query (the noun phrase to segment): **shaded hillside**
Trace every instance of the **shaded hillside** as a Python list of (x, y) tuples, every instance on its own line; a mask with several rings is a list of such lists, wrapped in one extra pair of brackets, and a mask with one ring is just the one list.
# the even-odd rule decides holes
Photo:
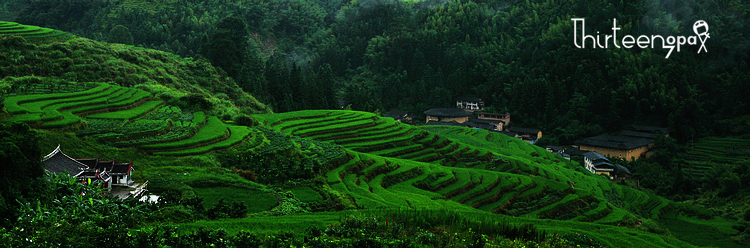
[(4, 96), (40, 93), (59, 93), (69, 86), (75, 89), (74, 85), (92, 82), (109, 82), (125, 87), (135, 87), (149, 92), (156, 98), (166, 101), (183, 98), (191, 104), (217, 115), (234, 116), (241, 112), (247, 113), (268, 112), (268, 108), (240, 89), (233, 80), (224, 76), (206, 61), (198, 59), (186, 59), (164, 52), (123, 45), (98, 42), (83, 38), (75, 38), (65, 41), (40, 44), (26, 43), (23, 38), (8, 36), (0, 36), (0, 74), (3, 78), (0, 84)]

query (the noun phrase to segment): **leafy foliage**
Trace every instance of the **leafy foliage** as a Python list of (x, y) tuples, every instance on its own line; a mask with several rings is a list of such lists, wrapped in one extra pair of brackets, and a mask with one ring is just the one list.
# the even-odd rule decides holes
[(44, 169), (38, 159), (42, 155), (37, 143), (37, 135), (28, 125), (20, 123), (2, 123), (0, 126), (0, 217), (1, 215), (0, 224), (5, 225), (19, 215), (18, 208), (18, 201), (23, 201), (40, 198), (46, 200), (48, 191), (46, 189), (47, 184)]

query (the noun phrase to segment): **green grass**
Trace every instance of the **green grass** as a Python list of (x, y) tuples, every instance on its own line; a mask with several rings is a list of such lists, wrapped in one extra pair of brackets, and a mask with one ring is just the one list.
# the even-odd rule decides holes
[(303, 202), (312, 202), (319, 201), (325, 199), (318, 192), (309, 187), (295, 187), (297, 188), (292, 188), (288, 190), (288, 191), (292, 192), (295, 196), (295, 198)]
[(263, 192), (253, 189), (247, 189), (231, 187), (214, 187), (210, 188), (193, 188), (196, 195), (204, 198), (204, 205), (207, 209), (213, 207), (221, 199), (238, 201), (244, 203), (248, 206), (248, 213), (255, 213), (269, 210), (278, 205), (278, 200), (272, 194)]
[(715, 222), (725, 222), (719, 218), (711, 222), (690, 218), (668, 218), (661, 221), (664, 226), (670, 230), (671, 234), (680, 239), (687, 241), (694, 245), (717, 247), (744, 247), (731, 241), (731, 236), (737, 233), (735, 229), (717, 227)]
[(226, 135), (227, 129), (225, 125), (215, 116), (210, 116), (208, 119), (206, 124), (196, 133), (188, 139), (171, 142), (154, 144), (144, 145), (140, 148), (151, 150), (159, 150), (174, 149), (185, 148), (198, 145), (209, 142), (214, 141), (223, 137)]

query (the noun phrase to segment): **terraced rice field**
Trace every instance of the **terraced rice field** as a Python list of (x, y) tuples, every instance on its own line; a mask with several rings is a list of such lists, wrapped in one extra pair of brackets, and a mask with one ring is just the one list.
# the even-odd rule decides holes
[(305, 111), (279, 114), (254, 115), (267, 126), (276, 131), (305, 138), (335, 143), (347, 148), (350, 160), (325, 173), (327, 183), (334, 189), (350, 196), (353, 203), (362, 208), (439, 208), (476, 209), (492, 213), (531, 218), (569, 220), (615, 225), (625, 225), (639, 218), (658, 218), (665, 213), (679, 208), (666, 199), (613, 184), (601, 178), (580, 172), (573, 168), (578, 165), (520, 140), (484, 130), (451, 127), (417, 128), (367, 113), (351, 111)]
[(750, 158), (750, 139), (732, 138), (707, 137), (702, 139), (686, 148), (686, 154), (680, 157), (684, 166), (683, 169), (687, 175), (698, 177), (702, 177), (705, 173), (711, 169), (712, 165), (717, 163), (726, 164), (732, 164)]
[(164, 101), (152, 100), (150, 93), (142, 90), (101, 83), (94, 88), (78, 92), (39, 94), (12, 96), (4, 99), (3, 104), (8, 115), (0, 121), (7, 122), (11, 121), (24, 122), (37, 128), (78, 130), (78, 135), (90, 137), (111, 145), (123, 147), (134, 147), (156, 155), (173, 156), (186, 156), (207, 153), (213, 151), (226, 149), (244, 144), (249, 149), (263, 144), (263, 134), (244, 126), (226, 125), (215, 116), (207, 116), (202, 112), (184, 113), (177, 107), (164, 105)]
[[(11, 116), (2, 121), (13, 121), (24, 122), (36, 127), (47, 128), (62, 128), (71, 127), (82, 122), (82, 117), (98, 112), (113, 111), (103, 115), (119, 115), (127, 112), (136, 115), (142, 115), (162, 104), (162, 101), (147, 101), (152, 94), (139, 89), (133, 89), (101, 83), (98, 87), (80, 92), (25, 95), (15, 96), (6, 98), (3, 103), (6, 110)], [(94, 116), (102, 114), (93, 114)]]
[(381, 156), (406, 159), (423, 162), (436, 163), (453, 166), (464, 167), (481, 165), (485, 167), (491, 167), (492, 157), (486, 150), (471, 147), (436, 136), (432, 134), (405, 124), (400, 123), (388, 118), (380, 118), (371, 113), (351, 111), (305, 111), (289, 113), (260, 115), (254, 116), (276, 131), (309, 139), (329, 142), (337, 144), (354, 151), (363, 152)]
[(13, 22), (0, 21), (0, 36), (12, 36), (23, 37), (25, 40), (35, 42), (42, 42), (61, 41), (69, 39), (74, 36), (62, 31), (46, 28), (36, 26), (24, 25)]

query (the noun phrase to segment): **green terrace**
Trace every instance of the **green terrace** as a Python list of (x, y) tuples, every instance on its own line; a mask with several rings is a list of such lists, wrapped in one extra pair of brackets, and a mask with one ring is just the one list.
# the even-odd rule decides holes
[(121, 147), (133, 147), (156, 155), (173, 156), (185, 156), (202, 154), (218, 150), (223, 150), (243, 144), (250, 148), (262, 145), (264, 134), (244, 126), (226, 125), (215, 116), (208, 116), (201, 112), (183, 112), (180, 108), (173, 106), (165, 106), (163, 101), (150, 99), (152, 94), (143, 90), (102, 83), (97, 83), (95, 87), (75, 92), (21, 95), (11, 96), (4, 99), (3, 103), (6, 114), (0, 121), (8, 122), (13, 121), (24, 122), (38, 128), (75, 130), (79, 136), (87, 137), (109, 145)]
[(61, 41), (69, 39), (74, 36), (62, 31), (34, 26), (20, 24), (13, 22), (0, 21), (0, 36), (13, 36), (22, 37), (28, 41), (37, 42), (44, 42)]
[(330, 187), (349, 196), (355, 205), (367, 209), (409, 208), (414, 209), (452, 209), (458, 211), (476, 211), (513, 216), (529, 219), (570, 220), (583, 223), (591, 223), (612, 226), (634, 226), (644, 219), (659, 219), (666, 215), (676, 214), (683, 210), (691, 211), (691, 207), (681, 205), (656, 196), (611, 183), (605, 179), (569, 169), (560, 169), (566, 178), (578, 178), (589, 183), (580, 183), (573, 187), (566, 181), (558, 182), (556, 177), (552, 179), (537, 175), (527, 175), (468, 168), (449, 167), (409, 160), (384, 157), (348, 150), (350, 160), (327, 172), (325, 176)]
[(613, 183), (606, 179), (592, 174), (577, 164), (522, 141), (499, 133), (467, 128), (432, 126), (419, 128), (395, 122), (389, 118), (380, 118), (370, 113), (350, 111), (321, 110), (253, 115), (269, 128), (286, 134), (338, 144), (346, 148), (348, 160), (327, 171), (324, 178), (331, 188), (351, 197), (352, 204), (367, 209), (398, 208), (457, 209), (463, 211), (478, 211), (534, 219), (569, 220), (606, 225), (636, 226), (645, 221), (651, 221), (683, 212), (694, 213), (694, 208)]
[(369, 153), (382, 156), (411, 159), (416, 161), (429, 162), (461, 167), (481, 165), (485, 167), (490, 167), (492, 156), (489, 151), (467, 146), (447, 139), (441, 138), (417, 128), (397, 122), (389, 118), (380, 118), (371, 113), (352, 111), (317, 110), (275, 114), (262, 114), (254, 116), (267, 126), (276, 131), (308, 139), (331, 142), (356, 151)]
[(710, 171), (713, 165), (718, 163), (725, 164), (733, 164), (744, 160), (750, 158), (750, 139), (732, 138), (707, 137), (701, 139), (687, 147), (684, 155), (680, 156), (679, 160), (683, 162), (683, 170), (687, 175), (695, 177), (702, 177), (705, 173)]

